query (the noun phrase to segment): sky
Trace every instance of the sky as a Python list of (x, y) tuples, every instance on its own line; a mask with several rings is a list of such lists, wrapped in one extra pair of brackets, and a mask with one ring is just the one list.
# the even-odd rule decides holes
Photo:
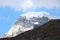
[(0, 0), (0, 35), (3, 35), (4, 33), (9, 31), (9, 30), (17, 19), (21, 14), (29, 12), (29, 11), (34, 12), (38, 12), (45, 11), (49, 13), (54, 16), (59, 17), (60, 17), (60, 0)]

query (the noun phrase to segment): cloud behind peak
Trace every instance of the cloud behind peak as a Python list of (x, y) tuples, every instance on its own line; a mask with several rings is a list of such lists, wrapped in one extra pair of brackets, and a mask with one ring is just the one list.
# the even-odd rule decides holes
[(14, 8), (16, 10), (21, 10), (25, 11), (31, 9), (39, 8), (43, 7), (50, 8), (60, 8), (60, 0), (0, 0), (0, 8), (2, 6), (6, 7), (4, 6), (8, 6)]

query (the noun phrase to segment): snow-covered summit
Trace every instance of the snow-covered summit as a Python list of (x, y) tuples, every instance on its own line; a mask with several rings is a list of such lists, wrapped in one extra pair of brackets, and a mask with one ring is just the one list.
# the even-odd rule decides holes
[(19, 16), (26, 16), (27, 19), (34, 17), (44, 17), (42, 16), (47, 17), (50, 19), (56, 19), (58, 17), (53, 16), (49, 13), (44, 11), (40, 12), (28, 12), (21, 15)]
[(44, 11), (40, 12), (28, 12), (21, 15), (19, 17), (16, 21), (12, 26), (9, 31), (4, 34), (6, 35), (2, 37), (13, 37), (26, 31), (31, 30), (38, 27), (35, 26), (40, 26), (44, 24), (50, 20), (51, 19), (59, 19), (57, 17), (53, 16), (47, 12), (42, 12)]

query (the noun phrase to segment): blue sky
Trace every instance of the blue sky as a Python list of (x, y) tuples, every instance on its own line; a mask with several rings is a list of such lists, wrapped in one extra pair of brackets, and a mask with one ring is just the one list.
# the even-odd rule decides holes
[[(50, 0), (52, 1), (45, 0), (47, 1), (42, 0), (44, 1), (40, 0), (32, 0), (34, 1), (30, 0), (26, 1), (28, 0), (2, 0), (4, 1), (0, 0), (0, 35), (2, 35), (10, 29), (19, 16), (20, 15), (24, 13), (25, 12), (31, 11), (38, 12), (45, 11), (49, 13), (54, 16), (60, 17), (60, 5), (59, 7), (60, 3), (59, 5), (60, 1), (58, 0), (52, 0), (54, 1)], [(37, 4), (37, 2), (38, 2), (38, 3)], [(40, 4), (40, 2), (41, 2), (41, 3)], [(41, 6), (41, 4), (42, 4), (42, 5)]]
[(11, 27), (15, 21), (19, 16), (22, 12), (22, 11), (17, 12), (13, 9), (8, 7), (1, 7), (0, 10), (0, 35), (1, 35), (8, 31)]

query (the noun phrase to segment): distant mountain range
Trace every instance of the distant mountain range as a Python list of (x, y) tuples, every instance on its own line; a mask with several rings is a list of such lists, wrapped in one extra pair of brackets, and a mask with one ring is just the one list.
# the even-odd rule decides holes
[[(41, 26), (38, 27), (38, 28), (27, 31), (18, 35), (14, 37), (6, 38), (1, 38), (0, 40), (60, 40), (60, 19), (56, 19), (58, 20), (50, 20), (50, 21), (46, 23)], [(37, 26), (36, 25), (36, 27), (37, 27)]]

